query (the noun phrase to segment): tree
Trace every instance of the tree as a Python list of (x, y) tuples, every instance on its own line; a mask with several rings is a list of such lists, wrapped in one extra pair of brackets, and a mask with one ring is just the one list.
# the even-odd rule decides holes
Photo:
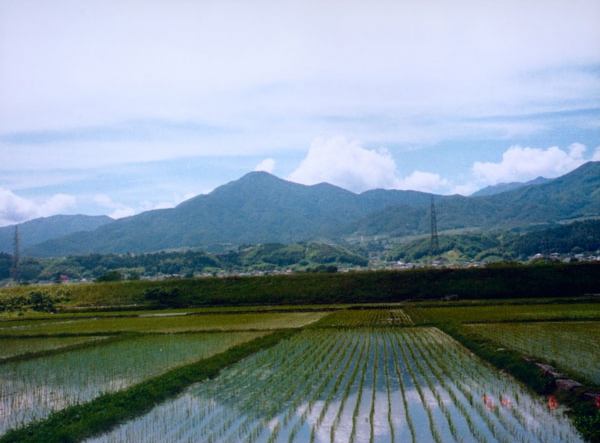
[(19, 267), (19, 274), (20, 280), (26, 281), (30, 281), (37, 280), (39, 276), (43, 269), (42, 264), (37, 260), (33, 258), (25, 258), (20, 262)]
[(5, 252), (0, 252), (0, 280), (9, 278), (11, 274), (11, 268), (13, 260), (11, 255)]
[(114, 270), (110, 271), (108, 271), (98, 277), (95, 281), (96, 282), (116, 282), (123, 281), (124, 277), (122, 273), (118, 271)]

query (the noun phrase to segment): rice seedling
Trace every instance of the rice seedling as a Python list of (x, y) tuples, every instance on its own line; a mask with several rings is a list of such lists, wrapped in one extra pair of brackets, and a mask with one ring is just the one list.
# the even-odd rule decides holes
[(480, 441), (577, 442), (581, 441), (560, 409), (552, 410), (510, 378), (501, 376), (448, 336), (435, 328), (396, 328), (374, 329), (359, 328), (344, 330), (331, 329), (307, 330), (272, 348), (258, 353), (223, 372), (215, 379), (193, 386), (178, 398), (157, 407), (145, 415), (89, 442), (152, 441), (177, 442), (208, 441), (289, 442), (414, 441), (441, 441), (445, 442)]
[(5, 336), (21, 336), (69, 334), (76, 335), (133, 332), (146, 333), (150, 332), (171, 333), (213, 331), (235, 331), (270, 330), (301, 327), (317, 321), (329, 313), (323, 312), (270, 312), (252, 313), (220, 314), (152, 316), (142, 315), (135, 317), (106, 317), (102, 316), (50, 322), (28, 322), (20, 328), (14, 326), (1, 328), (0, 333)]
[(407, 309), (409, 316), (418, 324), (433, 324), (449, 320), (453, 320), (465, 323), (501, 322), (509, 321), (513, 322), (518, 321), (525, 322), (550, 320), (555, 321), (562, 320), (566, 321), (579, 320), (600, 320), (600, 303), (568, 303), (556, 304), (511, 304), (467, 306), (424, 307), (412, 306)]
[(106, 336), (84, 336), (82, 337), (59, 337), (37, 338), (0, 338), (0, 363), (21, 356), (38, 354), (47, 351), (69, 348), (85, 344), (91, 344), (106, 339)]
[(546, 323), (504, 324), (490, 324), (468, 325), (467, 329), (509, 348), (517, 350), (526, 354), (543, 358), (549, 361), (553, 361), (564, 370), (579, 374), (596, 383), (600, 383), (600, 372), (598, 368), (600, 352), (600, 322), (548, 322)]
[(2, 416), (0, 423), (0, 434), (11, 428), (19, 427), (31, 421), (46, 417), (53, 411), (84, 402), (103, 394), (119, 390), (182, 365), (213, 355), (239, 343), (247, 341), (263, 333), (230, 333), (151, 335), (141, 336), (109, 344), (71, 351), (31, 360), (0, 365), (0, 409)]
[(398, 326), (411, 326), (413, 322), (403, 309), (395, 308), (382, 308), (380, 309), (352, 309), (340, 310), (327, 316), (314, 325), (315, 327), (324, 328), (322, 327), (342, 328), (371, 327)]

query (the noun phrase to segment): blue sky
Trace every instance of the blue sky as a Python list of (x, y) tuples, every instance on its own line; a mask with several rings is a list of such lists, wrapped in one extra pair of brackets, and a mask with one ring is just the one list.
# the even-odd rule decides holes
[(469, 194), (489, 184), (563, 175), (585, 162), (600, 158), (600, 3), (595, 0), (481, 0), (365, 1), (257, 0), (147, 1), (0, 0), (0, 226), (59, 213), (105, 214), (119, 218), (155, 208), (170, 207), (259, 168), (298, 183), (311, 184), (326, 181), (357, 192), (375, 188), (412, 189), (441, 194)]

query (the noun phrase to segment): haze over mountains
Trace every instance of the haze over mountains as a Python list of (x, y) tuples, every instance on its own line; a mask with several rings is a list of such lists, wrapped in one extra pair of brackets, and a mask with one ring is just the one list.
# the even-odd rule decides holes
[[(137, 253), (182, 248), (199, 248), (208, 251), (219, 251), (242, 245), (274, 242), (289, 243), (300, 241), (342, 242), (352, 238), (369, 237), (401, 237), (429, 233), (431, 194), (413, 191), (375, 190), (357, 194), (326, 183), (307, 186), (286, 181), (264, 172), (252, 172), (205, 195), (199, 195), (171, 209), (153, 210), (115, 221), (107, 217), (59, 216), (35, 220), (19, 225), (22, 250), (24, 254), (43, 257), (93, 253)], [(589, 162), (568, 174), (553, 180), (524, 184), (514, 189), (490, 195), (458, 196), (434, 196), (439, 231), (460, 229), (497, 230), (503, 229), (528, 230), (561, 222), (600, 217), (600, 162)], [(13, 251), (14, 226), (0, 228), (0, 250)]]

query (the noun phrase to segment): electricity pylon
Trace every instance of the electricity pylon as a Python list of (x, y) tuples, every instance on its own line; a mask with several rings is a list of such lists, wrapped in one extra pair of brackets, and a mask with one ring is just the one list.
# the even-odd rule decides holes
[(20, 243), (19, 236), (18, 225), (15, 226), (14, 243), (14, 250), (12, 263), (11, 270), (11, 277), (13, 281), (18, 282), (20, 277), (19, 267), (20, 261)]
[(433, 262), (434, 258), (438, 258), (440, 250), (438, 237), (437, 230), (437, 224), (435, 208), (434, 201), (434, 197), (432, 193), (431, 198), (431, 207), (430, 211), (431, 215), (431, 235), (429, 255), (430, 259), (430, 264)]

